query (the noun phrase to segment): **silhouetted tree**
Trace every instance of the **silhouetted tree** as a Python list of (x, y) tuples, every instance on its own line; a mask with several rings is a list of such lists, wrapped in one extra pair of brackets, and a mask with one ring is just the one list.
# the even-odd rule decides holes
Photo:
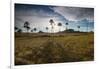
[(22, 31), (22, 29), (18, 29), (17, 33), (18, 32), (21, 33)]
[(18, 30), (18, 27), (15, 26), (15, 30)]
[(24, 24), (24, 29), (25, 27), (27, 29), (27, 33), (28, 32), (30, 28), (29, 24), (30, 25), (28, 21), (27, 20)]
[(33, 29), (30, 31), (33, 32)]
[(75, 32), (74, 29), (68, 29), (68, 32)]
[(51, 20), (49, 21), (51, 26), (51, 32), (53, 32), (54, 27), (55, 23), (54, 23), (53, 19), (49, 19)]
[(44, 33), (44, 32), (40, 30), (38, 33)]
[(32, 29), (36, 32), (37, 30), (37, 28)]
[(68, 29), (68, 25), (70, 24), (66, 23), (65, 26), (66, 24), (66, 31)]
[(48, 31), (48, 29), (50, 28), (46, 27), (47, 33)]
[(18, 31), (19, 29), (19, 28), (15, 26), (15, 31)]
[(81, 26), (77, 26), (79, 32), (80, 27)]
[(59, 32), (60, 32), (60, 28), (62, 25), (62, 23), (58, 23), (59, 28)]

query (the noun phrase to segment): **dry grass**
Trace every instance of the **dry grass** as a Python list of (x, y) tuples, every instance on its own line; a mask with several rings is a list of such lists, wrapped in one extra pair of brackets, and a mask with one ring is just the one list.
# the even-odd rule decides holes
[(15, 65), (20, 65), (31, 64), (35, 64), (52, 63), (68, 62), (85, 61), (90, 61), (94, 60), (94, 38), (93, 33), (76, 33), (60, 34), (56, 34), (58, 35), (54, 34), (55, 35), (49, 34), (40, 35), (36, 34), (28, 34), (22, 33), (24, 34), (18, 33), (20, 34), (16, 33), (15, 40)]

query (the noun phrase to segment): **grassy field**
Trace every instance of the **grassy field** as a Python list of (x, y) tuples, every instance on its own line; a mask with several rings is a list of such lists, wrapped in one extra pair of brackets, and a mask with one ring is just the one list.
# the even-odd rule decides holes
[(94, 37), (93, 33), (66, 33), (54, 34), (42, 33), (44, 34), (34, 33), (15, 33), (15, 65), (21, 65), (32, 64), (36, 64), (53, 63), (69, 62), (86, 61), (90, 61), (94, 60)]

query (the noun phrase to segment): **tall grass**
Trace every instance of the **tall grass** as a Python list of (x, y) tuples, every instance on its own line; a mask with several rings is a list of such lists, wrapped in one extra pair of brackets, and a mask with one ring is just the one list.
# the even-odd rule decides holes
[(94, 60), (94, 41), (93, 34), (89, 33), (83, 34), (77, 34), (77, 36), (73, 33), (70, 34), (72, 35), (66, 35), (66, 34), (62, 36), (62, 35), (43, 37), (39, 35), (38, 36), (38, 37), (29, 36), (25, 36), (21, 34), (22, 37), (15, 37), (15, 65), (19, 65), (32, 64), (36, 64), (51, 63), (69, 62), (85, 61), (89, 61)]

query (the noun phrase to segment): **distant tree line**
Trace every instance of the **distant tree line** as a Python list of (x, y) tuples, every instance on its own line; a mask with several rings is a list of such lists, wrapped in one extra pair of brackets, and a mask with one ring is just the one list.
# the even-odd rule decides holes
[[(61, 31), (61, 26), (62, 28), (63, 23), (59, 22), (57, 25), (59, 28), (59, 32), (76, 32), (74, 29), (72, 29), (68, 28), (69, 23), (67, 22), (65, 23), (66, 29), (63, 31)], [(29, 32), (37, 32), (38, 28), (35, 27), (33, 28), (30, 27), (30, 23), (27, 21), (26, 21), (23, 26), (26, 30), (28, 34), (29, 30), (31, 31)], [(53, 19), (50, 19), (49, 22), (51, 26), (51, 28), (50, 28), (52, 33), (54, 33), (54, 31), (55, 23)], [(19, 33), (23, 32), (23, 30), (17, 27), (15, 27), (16, 32), (20, 32)], [(81, 28), (78, 24), (77, 29), (78, 29), (77, 32), (81, 32), (80, 31), (80, 27)], [(49, 31), (49, 27), (45, 27), (47, 33), (48, 31), (49, 33), (48, 29)], [(38, 33), (44, 33), (41, 29)]]

